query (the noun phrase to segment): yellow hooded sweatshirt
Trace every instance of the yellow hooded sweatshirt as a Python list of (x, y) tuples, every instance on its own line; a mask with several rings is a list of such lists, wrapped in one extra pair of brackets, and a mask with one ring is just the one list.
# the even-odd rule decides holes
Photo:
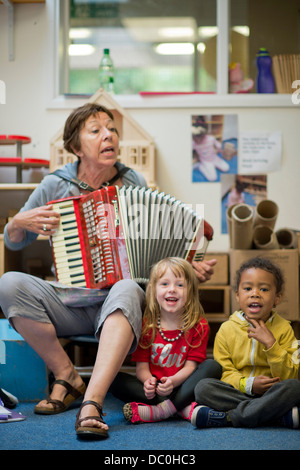
[(230, 384), (245, 393), (251, 394), (253, 380), (256, 376), (263, 375), (270, 377), (280, 377), (281, 380), (296, 378), (298, 373), (299, 363), (299, 358), (297, 354), (298, 344), (289, 321), (285, 320), (274, 311), (265, 324), (273, 334), (276, 340), (272, 347), (266, 350), (264, 345), (252, 338), (248, 338), (247, 330), (249, 326), (249, 322), (245, 319), (242, 311), (236, 311), (230, 316), (229, 320), (223, 323), (216, 334), (214, 346), (214, 359), (219, 362), (223, 370), (221, 380)]

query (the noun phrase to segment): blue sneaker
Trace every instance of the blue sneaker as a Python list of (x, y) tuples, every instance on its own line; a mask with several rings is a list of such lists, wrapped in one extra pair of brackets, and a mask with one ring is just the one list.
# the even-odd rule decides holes
[(227, 418), (227, 414), (224, 412), (220, 412), (208, 407), (204, 406), (199, 406), (194, 409), (191, 417), (191, 421), (192, 425), (198, 428), (219, 427), (226, 427), (231, 425)]

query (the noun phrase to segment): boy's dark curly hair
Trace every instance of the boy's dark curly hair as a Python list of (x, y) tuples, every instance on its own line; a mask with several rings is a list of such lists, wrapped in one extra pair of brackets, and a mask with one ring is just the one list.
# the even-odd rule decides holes
[(242, 273), (246, 270), (253, 268), (263, 270), (273, 274), (275, 281), (276, 289), (276, 293), (281, 293), (283, 290), (284, 282), (284, 278), (281, 269), (277, 266), (271, 261), (267, 258), (259, 257), (255, 257), (246, 261), (241, 265), (236, 274), (236, 280), (235, 284), (236, 288), (236, 291), (238, 291)]

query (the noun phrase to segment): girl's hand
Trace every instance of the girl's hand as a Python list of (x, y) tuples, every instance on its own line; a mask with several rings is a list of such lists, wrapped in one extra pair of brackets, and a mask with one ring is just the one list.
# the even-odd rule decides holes
[(170, 377), (162, 377), (160, 380), (160, 381), (156, 388), (157, 392), (158, 395), (163, 396), (168, 396), (172, 392), (174, 387), (172, 381)]
[(156, 393), (156, 387), (157, 379), (154, 377), (149, 377), (144, 383), (144, 389), (145, 395), (147, 399), (153, 399)]

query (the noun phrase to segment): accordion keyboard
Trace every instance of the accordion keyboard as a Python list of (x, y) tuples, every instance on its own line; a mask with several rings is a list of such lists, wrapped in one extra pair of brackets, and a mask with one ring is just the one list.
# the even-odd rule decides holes
[(68, 285), (85, 286), (85, 278), (78, 227), (76, 221), (76, 216), (74, 211), (73, 200), (66, 200), (57, 203), (53, 203), (53, 209), (62, 216), (60, 224), (56, 232), (52, 237), (52, 242), (53, 250), (56, 261), (56, 270), (59, 281), (64, 284)]

